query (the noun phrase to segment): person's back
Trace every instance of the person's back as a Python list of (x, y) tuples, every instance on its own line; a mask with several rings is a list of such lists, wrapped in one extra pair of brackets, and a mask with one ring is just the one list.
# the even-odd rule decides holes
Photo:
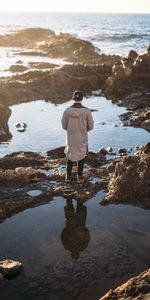
[(93, 129), (93, 120), (91, 112), (88, 108), (81, 106), (81, 102), (83, 98), (83, 94), (79, 91), (75, 91), (73, 96), (73, 100), (75, 101), (74, 105), (70, 107), (65, 110), (62, 119), (62, 126), (67, 132), (67, 145), (65, 149), (65, 153), (67, 158), (67, 172), (66, 181), (70, 181), (71, 179), (72, 163), (74, 162), (78, 162), (78, 179), (83, 175), (83, 171), (84, 159), (86, 155), (87, 151), (88, 143), (88, 136), (87, 132), (92, 129)]

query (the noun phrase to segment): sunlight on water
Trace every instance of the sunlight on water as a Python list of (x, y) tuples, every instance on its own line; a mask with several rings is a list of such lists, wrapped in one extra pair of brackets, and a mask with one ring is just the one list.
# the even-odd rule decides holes
[[(72, 104), (72, 101), (60, 105), (56, 105), (40, 100), (42, 101), (35, 101), (28, 103), (19, 104), (11, 106), (12, 114), (9, 121), (10, 130), (13, 136), (12, 140), (9, 142), (0, 144), (0, 155), (2, 156), (9, 153), (19, 151), (44, 151), (65, 145), (65, 132), (61, 126), (61, 120), (64, 109)], [(117, 106), (110, 101), (105, 100), (105, 98), (92, 96), (83, 101), (83, 105), (87, 106), (88, 108), (98, 110), (98, 111), (93, 112), (94, 122), (95, 123), (94, 130), (89, 133), (89, 149), (96, 151), (101, 147), (106, 147), (111, 146), (116, 151), (118, 148), (123, 147), (128, 148), (137, 146), (149, 141), (149, 133), (142, 129), (129, 127), (123, 127), (121, 122), (118, 116), (126, 111), (125, 108)], [(14, 123), (18, 122), (23, 122), (27, 123), (27, 128), (25, 132), (17, 132)]]

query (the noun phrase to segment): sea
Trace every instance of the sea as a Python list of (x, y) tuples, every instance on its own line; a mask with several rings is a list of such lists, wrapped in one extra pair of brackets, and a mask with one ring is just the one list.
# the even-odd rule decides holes
[(150, 43), (150, 14), (112, 14), (90, 13), (51, 13), (47, 12), (43, 13), (27, 12), (0, 12), (0, 34), (4, 34), (12, 31), (30, 27), (39, 27), (53, 29), (56, 33), (65, 32), (70, 33), (78, 37), (92, 42), (102, 53), (109, 54), (120, 54), (126, 56), (131, 48), (140, 53), (146, 52), (147, 47)]

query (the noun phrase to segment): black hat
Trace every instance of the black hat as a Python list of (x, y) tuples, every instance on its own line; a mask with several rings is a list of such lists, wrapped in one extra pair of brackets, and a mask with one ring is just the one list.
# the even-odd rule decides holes
[(76, 90), (73, 94), (73, 98), (71, 98), (75, 101), (82, 101), (83, 97), (83, 93), (82, 92), (77, 90), (77, 92)]

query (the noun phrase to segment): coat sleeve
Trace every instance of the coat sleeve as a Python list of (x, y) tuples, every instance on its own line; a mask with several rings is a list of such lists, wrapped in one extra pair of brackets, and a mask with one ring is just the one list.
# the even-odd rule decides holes
[(64, 111), (61, 121), (62, 125), (62, 128), (65, 130), (67, 130), (68, 126), (68, 115), (66, 111)]
[(94, 126), (94, 122), (91, 111), (89, 109), (87, 116), (87, 131), (88, 131), (92, 130)]

